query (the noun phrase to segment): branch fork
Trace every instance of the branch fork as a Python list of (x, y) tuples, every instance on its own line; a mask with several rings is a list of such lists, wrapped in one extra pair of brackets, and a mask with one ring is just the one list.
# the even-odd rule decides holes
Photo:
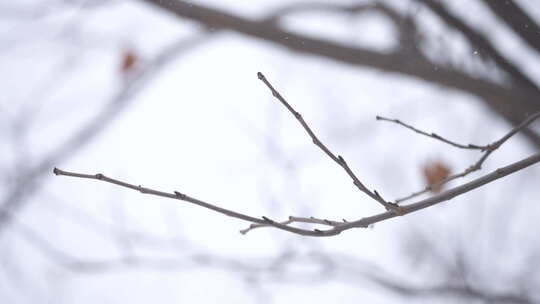
[[(294, 109), (270, 83), (260, 71), (257, 76), (270, 90), (272, 94), (297, 120), (318, 148), (332, 160), (339, 165), (352, 180), (357, 189), (371, 198), (385, 208), (385, 212), (351, 221), (343, 220), (337, 221), (312, 217), (303, 217), (289, 216), (287, 220), (279, 222), (264, 216), (260, 218), (223, 208), (177, 191), (167, 192), (134, 185), (123, 181), (108, 177), (100, 173), (94, 174), (87, 174), (65, 171), (55, 167), (52, 172), (57, 175), (86, 179), (92, 179), (110, 183), (146, 194), (175, 199), (193, 204), (232, 217), (251, 222), (248, 227), (240, 231), (243, 235), (256, 228), (271, 227), (297, 234), (306, 236), (325, 237), (337, 235), (346, 230), (357, 228), (366, 228), (376, 223), (421, 210), (440, 203), (480, 187), (486, 184), (540, 162), (540, 152), (466, 183), (430, 197), (407, 205), (398, 205), (398, 203), (415, 197), (432, 189), (432, 185), (401, 199), (397, 199), (394, 203), (386, 201), (377, 190), (370, 191), (359, 179), (341, 155), (334, 154), (315, 134), (299, 112)], [(469, 144), (464, 145), (447, 139), (437, 134), (425, 132), (398, 120), (377, 116), (377, 120), (395, 123), (422, 135), (427, 136), (455, 147), (463, 149), (477, 150), (483, 153), (479, 160), (461, 173), (450, 176), (441, 182), (441, 185), (479, 170), (490, 154), (496, 150), (512, 136), (525, 128), (540, 116), (540, 111), (530, 116), (523, 122), (500, 139), (488, 145), (484, 146)], [(305, 229), (292, 226), (293, 223), (302, 223), (322, 225), (329, 228), (325, 230), (319, 229)]]

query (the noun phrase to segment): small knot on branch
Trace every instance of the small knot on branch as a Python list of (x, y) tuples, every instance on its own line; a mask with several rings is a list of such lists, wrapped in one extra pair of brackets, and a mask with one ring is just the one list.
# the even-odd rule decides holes
[(373, 192), (379, 202), (380, 202), (384, 205), (386, 209), (388, 209), (387, 205), (392, 203), (386, 201), (378, 192), (377, 190), (373, 190)]
[(254, 224), (250, 224), (252, 225), (249, 225), (249, 227), (245, 229), (239, 230), (240, 233), (244, 235), (251, 230), (257, 227), (258, 226)]
[(139, 191), (142, 193), (147, 193), (147, 192), (143, 186), (139, 185), (137, 186)]
[(485, 150), (488, 151), (492, 151), (497, 149), (501, 146), (502, 142), (501, 141), (497, 141), (497, 142), (487, 145)]
[(175, 196), (182, 200), (185, 200), (187, 196), (184, 194), (177, 191), (174, 191)]
[(99, 180), (102, 180), (104, 177), (104, 175), (100, 173), (96, 174), (95, 173), (95, 178)]
[(467, 174), (481, 169), (482, 168), (481, 164), (477, 163), (470, 166), (470, 167), (465, 170), (465, 174)]
[(270, 219), (265, 216), (262, 216), (262, 219), (267, 222), (270, 223), (274, 223), (274, 221)]
[(386, 210), (400, 216), (403, 216), (405, 213), (404, 209), (400, 206), (398, 204), (387, 202), (385, 205)]

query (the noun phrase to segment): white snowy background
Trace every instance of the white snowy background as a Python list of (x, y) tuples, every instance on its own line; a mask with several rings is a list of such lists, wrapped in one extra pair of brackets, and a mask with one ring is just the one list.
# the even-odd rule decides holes
[[(98, 136), (55, 166), (66, 170), (105, 175), (136, 184), (165, 191), (177, 190), (205, 201), (250, 215), (284, 219), (291, 215), (353, 220), (381, 212), (380, 206), (355, 189), (347, 175), (314, 145), (295, 119), (255, 76), (260, 70), (306, 120), (332, 152), (343, 155), (362, 181), (391, 200), (424, 187), (421, 166), (432, 160), (444, 161), (457, 173), (475, 161), (479, 152), (458, 150), (393, 124), (375, 121), (375, 115), (396, 118), (463, 143), (488, 144), (512, 128), (470, 96), (397, 75), (347, 65), (292, 52), (272, 44), (225, 31), (202, 37), (196, 24), (175, 18), (140, 1), (125, 1), (89, 8), (69, 4), (48, 12), (58, 1), (14, 1), (0, 2), (0, 71), (0, 101), (1, 171), (16, 172), (16, 166), (29, 166), (51, 151), (97, 114), (98, 110), (133, 76), (120, 73), (122, 52), (133, 49), (140, 61), (134, 72), (170, 44), (185, 39), (193, 42), (141, 85), (128, 104)], [(434, 270), (414, 266), (404, 252), (409, 234), (419, 233), (434, 241), (428, 246), (451, 247), (452, 243), (467, 242), (465, 255), (473, 255), (486, 274), (510, 271), (523, 263), (522, 247), (536, 241), (534, 224), (538, 219), (538, 167), (533, 167), (436, 207), (362, 229), (351, 230), (331, 238), (307, 238), (272, 229), (256, 229), (243, 236), (239, 231), (250, 224), (184, 202), (149, 196), (101, 182), (53, 176), (51, 168), (10, 225), (0, 236), (0, 298), (2, 303), (260, 303), (397, 303), (404, 299), (365, 278), (361, 273), (383, 271), (407, 282), (437, 282)], [(335, 15), (315, 13), (288, 18), (287, 27), (295, 31), (384, 50), (393, 44), (393, 29), (381, 18), (369, 17), (352, 20)], [(452, 0), (451, 6), (470, 5), (459, 14), (488, 31), (490, 38), (537, 80), (540, 71), (524, 46), (473, 3)], [(524, 137), (517, 136), (490, 157), (482, 172), (488, 172), (534, 152)], [(282, 1), (207, 1), (198, 2), (245, 16), (258, 17), (281, 5)], [(291, 252), (297, 260), (275, 272), (261, 270)], [(30, 116), (31, 125), (18, 133), (12, 123), (18, 115)], [(96, 264), (77, 270), (61, 264), (71, 258)], [(314, 254), (332, 258), (340, 267), (324, 270)], [(455, 38), (453, 54), (473, 52)], [(423, 19), (434, 32), (441, 25), (427, 17)], [(538, 14), (539, 6), (523, 1), (532, 14)], [(17, 14), (36, 14), (36, 18), (19, 18)], [(500, 249), (492, 245), (508, 239)], [(129, 262), (140, 258), (148, 264)]]

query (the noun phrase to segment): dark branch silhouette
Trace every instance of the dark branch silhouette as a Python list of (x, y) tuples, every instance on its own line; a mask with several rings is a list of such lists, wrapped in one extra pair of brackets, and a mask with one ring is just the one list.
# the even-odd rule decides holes
[(522, 39), (528, 43), (536, 52), (540, 53), (540, 41), (538, 38), (538, 33), (540, 33), (540, 27), (536, 21), (532, 18), (516, 3), (512, 0), (498, 1), (482, 0), (483, 3), (490, 8), (492, 12), (498, 16), (503, 21)]
[[(498, 114), (513, 125), (521, 123), (526, 115), (540, 111), (539, 95), (536, 90), (524, 90), (525, 85), (519, 86), (497, 83), (491, 80), (479, 78), (457, 69), (450, 65), (445, 65), (428, 60), (425, 56), (419, 55), (415, 56), (395, 50), (388, 52), (381, 52), (344, 44), (300, 34), (285, 29), (273, 22), (249, 19), (216, 9), (180, 0), (169, 1), (151, 0), (143, 0), (179, 17), (189, 19), (199, 23), (213, 30), (231, 30), (251, 37), (268, 41), (294, 51), (317, 56), (349, 64), (355, 66), (371, 68), (386, 72), (399, 74), (419, 79), (435, 85), (441, 85), (448, 88), (463, 91), (478, 97), (490, 110)], [(540, 147), (540, 135), (530, 129), (526, 129), (522, 132), (535, 146)], [(505, 64), (508, 70), (513, 68)], [(398, 28), (405, 24), (397, 24)]]

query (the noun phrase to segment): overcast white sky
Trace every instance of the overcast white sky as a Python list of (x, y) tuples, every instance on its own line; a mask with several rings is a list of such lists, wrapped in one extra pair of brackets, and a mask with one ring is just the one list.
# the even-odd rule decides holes
[[(152, 78), (106, 131), (58, 167), (68, 170), (103, 174), (133, 183), (168, 191), (175, 190), (250, 215), (284, 219), (290, 215), (354, 219), (380, 212), (379, 206), (357, 191), (344, 172), (315, 147), (296, 121), (273, 97), (255, 75), (260, 70), (301, 114), (330, 149), (343, 156), (366, 184), (393, 199), (423, 187), (421, 166), (430, 160), (442, 160), (457, 171), (468, 166), (478, 155), (474, 152), (458, 151), (390, 124), (375, 122), (375, 115), (394, 117), (462, 142), (485, 144), (504, 134), (510, 128), (467, 96), (408, 79), (289, 52), (283, 48), (228, 32), (214, 34), (183, 53)], [(33, 228), (59, 250), (81, 259), (104, 260), (120, 258), (126, 249), (112, 239), (112, 227), (180, 240), (174, 248), (131, 249), (141, 256), (176, 258), (182, 265), (158, 270), (141, 267), (84, 273), (68, 271), (16, 233), (2, 235), (3, 259), (15, 270), (0, 275), (0, 297), (11, 303), (137, 303), (162, 302), (213, 303), (293, 302), (394, 303), (400, 299), (357, 276), (320, 276), (308, 253), (316, 250), (338, 258), (342, 254), (393, 271), (412, 281), (426, 279), (412, 275), (402, 256), (402, 240), (416, 228), (426, 233), (459, 234), (454, 225), (470, 211), (503, 203), (495, 199), (518, 187), (525, 190), (511, 199), (516, 206), (539, 194), (529, 185), (539, 173), (537, 167), (488, 186), (443, 206), (376, 225), (373, 229), (348, 231), (334, 238), (307, 239), (272, 229), (259, 229), (242, 236), (238, 231), (249, 224), (181, 202), (152, 197), (98, 182), (49, 176), (41, 191), (32, 197), (16, 221)], [(132, 48), (144, 60), (149, 60), (170, 42), (195, 36), (197, 27), (136, 1), (123, 1), (116, 5), (86, 10), (70, 9), (39, 21), (3, 20), (0, 25), (4, 53), (0, 58), (0, 69), (4, 71), (0, 88), (0, 110), (5, 118), (16, 114), (27, 103), (38, 108), (34, 124), (23, 141), (30, 160), (50, 151), (83, 123), (126, 81), (117, 69), (123, 49)], [(311, 31), (317, 35), (384, 48), (391, 40), (392, 30), (378, 18), (339, 24), (336, 16), (314, 15), (286, 23), (294, 29)], [(242, 264), (257, 268), (273, 260), (287, 248), (307, 255), (282, 275), (263, 275), (243, 270)], [(201, 1), (245, 16), (259, 16), (283, 1), (208, 1)], [(486, 172), (532, 153), (523, 138), (516, 137), (485, 164)], [(201, 266), (193, 256), (206, 254), (218, 261)], [(5, 149), (1, 155), (5, 168), (15, 156)], [(96, 232), (83, 218), (98, 222), (104, 230)], [(39, 1), (29, 1), (20, 8), (39, 7)], [(486, 232), (487, 224), (471, 234)], [(313, 271), (313, 281), (306, 280)]]

